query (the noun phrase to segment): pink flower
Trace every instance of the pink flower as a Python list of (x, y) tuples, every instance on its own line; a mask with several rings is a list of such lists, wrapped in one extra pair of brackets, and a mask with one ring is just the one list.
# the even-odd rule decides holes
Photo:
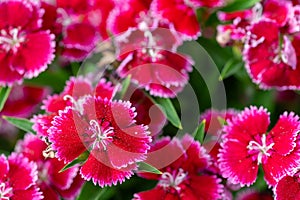
[(85, 96), (93, 94), (100, 97), (105, 98), (111, 99), (114, 92), (114, 88), (110, 82), (107, 82), (103, 79), (100, 80), (95, 89), (92, 87), (92, 83), (86, 78), (80, 77), (75, 78), (71, 77), (69, 81), (67, 82), (63, 92), (50, 96), (45, 100), (43, 102), (42, 109), (46, 111), (46, 114), (42, 114), (34, 116), (32, 120), (34, 123), (33, 129), (35, 130), (40, 137), (48, 137), (48, 130), (52, 125), (51, 123), (54, 117), (58, 114), (60, 110), (64, 110), (68, 106), (72, 106), (79, 109), (85, 100)]
[(275, 198), (273, 199), (278, 200), (290, 200), (299, 199), (300, 197), (300, 184), (299, 186), (300, 180), (299, 173), (297, 173), (293, 176), (285, 175), (277, 184), (274, 189)]
[(12, 86), (14, 82), (21, 83), (24, 77), (29, 79), (38, 76), (42, 71), (46, 70), (48, 64), (50, 64), (54, 57), (54, 35), (51, 35), (49, 31), (45, 31), (41, 30), (41, 18), (43, 14), (43, 11), (37, 1), (27, 0), (28, 1), (14, 0), (5, 0), (0, 2), (0, 13), (2, 13), (0, 17), (0, 60), (1, 64), (0, 73), (0, 85), (5, 86)]
[(132, 31), (126, 41), (122, 41), (118, 42), (118, 60), (122, 61), (117, 71), (121, 78), (131, 75), (131, 80), (135, 83), (149, 91), (151, 95), (162, 97), (175, 97), (183, 88), (188, 81), (188, 74), (192, 69), (192, 60), (188, 57), (174, 52), (179, 42), (176, 35), (173, 34), (169, 29), (157, 28), (152, 29), (152, 28), (146, 26), (144, 30), (138, 30)]
[(167, 137), (157, 142), (151, 149), (145, 162), (150, 164), (159, 169), (163, 173), (160, 175), (145, 173), (140, 173), (141, 176), (148, 179), (158, 180), (158, 183), (154, 189), (147, 191), (138, 193), (134, 195), (134, 199), (139, 199), (143, 200), (152, 199), (168, 199), (172, 200), (183, 199), (202, 199), (206, 200), (217, 199), (221, 197), (220, 195), (223, 190), (219, 180), (216, 176), (205, 173), (205, 171), (210, 164), (210, 158), (203, 147), (200, 146), (199, 142), (194, 141), (189, 135), (185, 135), (181, 140), (177, 138), (171, 139)]
[(49, 139), (52, 144), (52, 149), (56, 151), (56, 156), (61, 160), (67, 163), (72, 161), (88, 150), (90, 151), (87, 161), (81, 166), (80, 173), (85, 180), (92, 180), (94, 184), (98, 184), (100, 187), (115, 185), (119, 182), (122, 183), (125, 179), (130, 177), (133, 173), (132, 169), (136, 169), (137, 165), (136, 163), (145, 160), (151, 138), (148, 136), (147, 127), (140, 125), (135, 125), (134, 122), (135, 113), (129, 102), (115, 101), (111, 101), (106, 98), (88, 96), (82, 106), (82, 110), (78, 110), (74, 108), (68, 107), (63, 111), (59, 112), (59, 116), (54, 117), (49, 133)]
[[(84, 182), (82, 178), (80, 184), (73, 184), (75, 178), (76, 178), (78, 167), (74, 167), (67, 170), (63, 172), (59, 172), (65, 165), (63, 161), (59, 161), (55, 158), (44, 158), (43, 153), (47, 148), (46, 143), (41, 140), (36, 136), (32, 134), (26, 134), (23, 140), (18, 142), (15, 148), (16, 152), (21, 154), (37, 164), (38, 178), (37, 184), (41, 190), (42, 193), (45, 199), (55, 199), (59, 200), (61, 197), (70, 199), (74, 199), (79, 192)], [(65, 196), (63, 192), (66, 190), (70, 190), (74, 191), (73, 194)]]
[(271, 19), (271, 20), (275, 21), (278, 26), (282, 27), (286, 25), (288, 18), (292, 8), (292, 3), (289, 1), (271, 0), (266, 0), (263, 5), (263, 18)]
[(297, 139), (297, 135), (300, 129), (299, 117), (292, 113), (283, 113), (274, 127), (267, 134), (267, 130), (270, 122), (267, 110), (261, 107), (259, 108), (251, 106), (252, 107), (246, 109), (231, 120), (228, 121), (228, 125), (224, 127), (224, 131), (223, 140), (221, 144), (221, 149), (219, 155), (219, 164), (223, 177), (229, 179), (232, 183), (249, 186), (255, 182), (259, 166), (261, 164), (264, 171), (265, 179), (269, 186), (274, 186), (285, 174), (293, 174), (296, 167), (298, 167), (300, 163), (300, 156), (299, 139)]
[(87, 57), (94, 49), (97, 43), (101, 41), (101, 39), (108, 39), (108, 34), (106, 30), (107, 20), (109, 13), (113, 9), (114, 3), (112, 0), (103, 1), (99, 0), (72, 0), (68, 1), (60, 0), (56, 0), (54, 4), (44, 2), (43, 6), (46, 8), (46, 14), (45, 19), (49, 20), (48, 23), (44, 23), (43, 26), (51, 28), (57, 35), (62, 34), (62, 41), (59, 43), (62, 48), (62, 56), (69, 61), (81, 61)]
[(38, 200), (44, 198), (39, 191), (39, 189), (36, 184), (37, 180), (37, 174), (36, 167), (35, 163), (27, 161), (29, 160), (23, 156), (13, 153), (7, 158), (3, 155), (0, 156), (0, 195), (1, 199), (9, 199), (16, 200), (27, 199)]
[(300, 88), (300, 82), (298, 78), (300, 74), (300, 69), (298, 60), (300, 49), (299, 50), (300, 37), (296, 37), (290, 38), (286, 35), (280, 36), (280, 30), (276, 22), (267, 20), (263, 20), (253, 24), (249, 28), (249, 35), (246, 42), (243, 54), (247, 70), (253, 81), (261, 87), (265, 89), (274, 88), (281, 90), (290, 89), (295, 89)]
[(193, 1), (177, 0), (154, 0), (152, 4), (152, 8), (154, 13), (160, 18), (161, 18), (161, 21), (166, 21), (169, 23), (173, 24), (174, 29), (180, 33), (182, 34), (182, 38), (185, 39), (189, 40), (196, 39), (201, 35), (199, 23), (197, 19), (196, 12), (196, 8), (200, 7), (199, 6), (199, 2), (192, 0)]
[(142, 1), (138, 0), (125, 0), (125, 1), (121, 3), (117, 3), (115, 7), (111, 12), (108, 19), (107, 26), (108, 30), (110, 30), (113, 34), (118, 36), (118, 35), (122, 34), (127, 31), (133, 29), (138, 28), (143, 21), (147, 21), (149, 24), (149, 19), (152, 27), (152, 20), (154, 19), (150, 19), (148, 15), (148, 11), (149, 11), (152, 0), (146, 0)]

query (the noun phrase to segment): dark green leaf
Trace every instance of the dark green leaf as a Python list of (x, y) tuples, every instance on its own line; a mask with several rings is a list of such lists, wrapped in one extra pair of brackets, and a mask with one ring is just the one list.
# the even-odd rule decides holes
[(261, 1), (259, 0), (236, 0), (234, 1), (223, 8), (222, 7), (221, 11), (228, 12), (232, 12), (236, 11), (243, 10), (247, 9), (253, 6), (257, 3)]
[(182, 129), (182, 125), (179, 117), (173, 104), (171, 100), (167, 98), (157, 98), (153, 100), (160, 106), (162, 110), (165, 114), (168, 120), (176, 127), (180, 129)]
[(202, 144), (203, 144), (203, 143), (205, 136), (205, 128), (206, 120), (204, 119), (199, 125), (196, 129), (193, 134), (193, 137)]
[(232, 59), (228, 61), (223, 68), (220, 76), (219, 79), (221, 81), (229, 77), (239, 71), (243, 66), (243, 62), (239, 60)]
[(59, 172), (62, 172), (74, 166), (75, 165), (84, 163), (87, 159), (89, 155), (89, 153), (90, 152), (86, 151), (80, 155), (75, 159), (69, 163), (64, 166)]
[(36, 134), (34, 130), (32, 128), (33, 124), (34, 123), (28, 120), (29, 119), (21, 118), (17, 118), (13, 117), (3, 116), (3, 118), (13, 125), (19, 128), (20, 129), (24, 130), (25, 132), (29, 132), (35, 134)]
[(9, 95), (12, 88), (10, 87), (0, 87), (0, 110), (1, 112), (7, 99)]
[(147, 163), (143, 162), (139, 162), (138, 166), (138, 170), (141, 172), (145, 172), (157, 174), (162, 174), (162, 172), (153, 166)]

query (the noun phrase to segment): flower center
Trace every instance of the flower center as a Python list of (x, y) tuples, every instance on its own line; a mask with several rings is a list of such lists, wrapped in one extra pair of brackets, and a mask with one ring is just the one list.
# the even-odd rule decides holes
[(257, 153), (258, 153), (257, 160), (258, 160), (257, 164), (261, 164), (263, 156), (270, 156), (270, 153), (268, 152), (274, 145), (274, 143), (270, 143), (269, 141), (269, 144), (267, 143), (266, 136), (267, 135), (263, 134), (260, 142), (254, 141), (250, 141), (247, 147), (247, 149), (248, 149)]
[(187, 175), (188, 174), (184, 172), (183, 169), (180, 168), (177, 174), (176, 173), (174, 174), (173, 175), (168, 172), (164, 172), (161, 176), (161, 181), (160, 179), (159, 184), (165, 188), (172, 187), (178, 191), (180, 190), (180, 189), (179, 185), (186, 179)]
[(17, 28), (14, 28), (7, 31), (3, 29), (0, 32), (0, 44), (3, 49), (7, 52), (11, 50), (15, 53), (16, 53), (18, 49), (25, 40), (25, 39), (24, 35), (20, 34), (19, 31), (21, 29)]
[(84, 104), (86, 100), (86, 96), (81, 97), (77, 100), (75, 100), (72, 96), (68, 95), (66, 95), (62, 98), (66, 101), (69, 100), (72, 104), (73, 111), (74, 110), (78, 111), (82, 116), (84, 111), (83, 104)]
[(0, 185), (0, 199), (3, 200), (9, 200), (12, 195), (12, 188), (7, 186), (6, 184), (2, 182)]
[(95, 138), (94, 142), (92, 144), (92, 149), (94, 149), (96, 147), (100, 149), (102, 144), (103, 149), (106, 150), (106, 147), (111, 140), (112, 142), (113, 137), (112, 136), (114, 128), (110, 126), (109, 122), (103, 122), (101, 127), (98, 122), (95, 120), (90, 120), (89, 125), (90, 123), (90, 130), (91, 130), (93, 134), (92, 134), (91, 138)]

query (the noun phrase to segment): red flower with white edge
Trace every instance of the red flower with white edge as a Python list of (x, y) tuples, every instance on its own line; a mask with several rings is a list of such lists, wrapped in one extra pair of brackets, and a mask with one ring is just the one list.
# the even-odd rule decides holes
[(281, 90), (292, 89), (300, 89), (300, 79), (299, 81), (300, 71), (299, 62), (297, 62), (300, 52), (299, 46), (300, 42), (300, 37), (296, 36), (291, 38), (287, 35), (282, 35), (277, 24), (273, 21), (263, 20), (251, 25), (246, 43), (243, 52), (247, 70), (253, 81), (261, 87), (265, 89), (274, 88)]
[(0, 85), (5, 86), (11, 86), (15, 83), (21, 83), (24, 78), (30, 79), (39, 75), (42, 71), (46, 70), (48, 64), (50, 64), (54, 57), (54, 46), (55, 48), (54, 36), (48, 31), (41, 30), (41, 18), (43, 14), (43, 11), (40, 6), (36, 1), (30, 0), (25, 1), (19, 0), (5, 0), (0, 2), (0, 13), (2, 13), (0, 17), (0, 60), (1, 64), (0, 73)]
[(292, 4), (290, 1), (272, 0), (266, 0), (263, 5), (263, 13), (262, 17), (265, 18), (273, 20), (277, 25), (281, 27), (285, 26), (288, 20), (290, 13), (292, 10)]
[(126, 41), (120, 41), (117, 43), (118, 51), (118, 60), (122, 61), (117, 71), (122, 79), (130, 75), (133, 82), (149, 91), (151, 95), (163, 97), (175, 97), (178, 92), (180, 92), (188, 81), (188, 74), (192, 69), (192, 60), (187, 56), (174, 52), (179, 43), (176, 35), (175, 35), (168, 29), (161, 28), (153, 29), (147, 27), (143, 31), (139, 30), (131, 31)]
[(29, 160), (23, 156), (15, 153), (12, 153), (7, 159), (4, 155), (0, 155), (0, 199), (7, 199), (18, 200), (27, 199), (38, 200), (43, 199), (43, 197), (37, 186), (37, 167), (35, 163), (27, 161)]
[(82, 107), (82, 112), (68, 107), (63, 111), (59, 112), (59, 116), (54, 117), (52, 124), (53, 125), (49, 130), (49, 140), (52, 144), (52, 148), (56, 153), (57, 158), (67, 163), (72, 161), (88, 150), (90, 153), (85, 163), (81, 165), (80, 173), (85, 180), (92, 180), (94, 184), (98, 184), (100, 187), (115, 185), (119, 182), (124, 182), (126, 178), (130, 178), (137, 166), (137, 162), (145, 160), (151, 138), (146, 130), (147, 127), (140, 125), (136, 125), (134, 119), (136, 115), (135, 110), (129, 102), (113, 101), (99, 97), (88, 96)]
[(129, 30), (136, 29), (140, 26), (145, 23), (149, 26), (151, 26), (155, 25), (152, 18), (149, 17), (149, 11), (152, 0), (146, 0), (142, 1), (138, 0), (125, 0), (125, 1), (117, 3), (115, 7), (111, 12), (108, 19), (107, 25), (107, 29), (111, 31), (114, 35), (119, 36)]
[(34, 116), (32, 120), (34, 123), (33, 128), (37, 133), (41, 137), (48, 137), (48, 130), (52, 125), (51, 123), (54, 117), (58, 114), (60, 110), (64, 110), (68, 106), (70, 106), (77, 110), (81, 110), (86, 96), (94, 94), (95, 96), (99, 96), (105, 98), (112, 99), (114, 92), (114, 88), (111, 82), (107, 82), (103, 79), (101, 79), (94, 89), (91, 82), (87, 78), (79, 77), (71, 77), (69, 81), (67, 81), (65, 88), (61, 94), (57, 94), (50, 96), (45, 100), (43, 102), (42, 109), (46, 111), (46, 114), (42, 114)]
[(223, 187), (220, 183), (221, 180), (216, 177), (216, 176), (205, 173), (205, 170), (210, 166), (210, 158), (203, 147), (201, 147), (199, 142), (194, 141), (189, 135), (185, 135), (182, 139), (175, 138), (171, 139), (167, 137), (157, 142), (151, 149), (145, 162), (150, 164), (159, 169), (162, 173), (161, 175), (155, 174), (151, 174), (142, 172), (140, 175), (145, 178), (150, 179), (159, 180), (155, 188), (148, 191), (141, 192), (134, 195), (134, 199), (146, 200), (155, 199), (165, 199), (176, 200), (184, 198), (185, 199), (202, 199), (204, 200), (219, 199), (223, 191)]
[[(61, 172), (60, 171), (65, 165), (63, 161), (58, 161), (57, 158), (44, 158), (43, 153), (47, 147), (46, 143), (33, 134), (26, 134), (23, 140), (18, 142), (15, 148), (16, 152), (21, 154), (37, 164), (38, 178), (37, 184), (41, 190), (42, 193), (45, 199), (55, 199), (59, 200), (61, 197), (70, 199), (74, 199), (79, 192), (84, 182), (81, 178), (81, 184), (73, 184), (74, 180), (77, 175), (78, 167), (74, 167)], [(72, 190), (75, 192), (71, 195), (64, 196), (62, 192), (66, 190)]]
[(275, 200), (289, 200), (300, 199), (300, 179), (299, 172), (292, 176), (286, 175), (277, 183), (274, 189)]
[(274, 127), (268, 132), (267, 131), (270, 122), (267, 110), (261, 107), (259, 108), (251, 106), (243, 111), (234, 118), (228, 121), (228, 125), (224, 126), (224, 133), (218, 160), (222, 175), (224, 178), (228, 178), (232, 183), (249, 186), (255, 182), (257, 175), (259, 166), (262, 165), (266, 182), (270, 186), (274, 186), (284, 175), (288, 174), (292, 175), (300, 163), (300, 141), (297, 137), (300, 127), (299, 117), (292, 113), (286, 113), (282, 114)]
[(196, 14), (196, 10), (199, 6), (197, 1), (184, 0), (154, 0), (151, 7), (156, 16), (162, 21), (166, 21), (171, 24), (172, 24), (175, 30), (180, 33), (183, 39), (188, 40), (197, 39), (201, 35), (199, 22), (198, 22)]

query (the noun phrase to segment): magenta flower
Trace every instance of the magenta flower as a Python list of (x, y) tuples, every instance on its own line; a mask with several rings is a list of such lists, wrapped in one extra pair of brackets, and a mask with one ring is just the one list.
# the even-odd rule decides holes
[(219, 164), (223, 177), (235, 184), (246, 185), (248, 186), (254, 183), (256, 179), (259, 166), (261, 164), (264, 171), (265, 179), (269, 186), (274, 186), (285, 174), (293, 174), (296, 167), (298, 167), (300, 163), (300, 156), (299, 139), (296, 138), (300, 128), (299, 117), (292, 113), (283, 113), (274, 127), (268, 133), (267, 130), (270, 122), (267, 110), (261, 107), (259, 108), (251, 106), (252, 107), (246, 109), (231, 120), (228, 121), (228, 125), (224, 127), (224, 133), (219, 156)]
[(35, 130), (40, 137), (48, 137), (48, 130), (52, 125), (51, 123), (54, 117), (58, 114), (60, 110), (64, 110), (68, 106), (72, 106), (76, 108), (76, 109), (80, 109), (87, 95), (91, 95), (93, 94), (100, 97), (105, 98), (111, 99), (113, 96), (114, 88), (110, 82), (107, 82), (103, 79), (100, 80), (95, 89), (92, 87), (92, 83), (86, 78), (80, 77), (75, 78), (71, 77), (69, 81), (68, 80), (65, 87), (62, 93), (57, 95), (57, 94), (50, 96), (45, 100), (43, 102), (42, 109), (46, 111), (46, 114), (42, 114), (34, 116), (32, 120), (34, 123), (33, 129)]
[(5, 86), (11, 86), (16, 82), (20, 83), (25, 78), (32, 78), (37, 76), (46, 69), (48, 64), (50, 64), (54, 57), (54, 35), (51, 35), (49, 31), (45, 31), (41, 30), (41, 18), (43, 14), (43, 11), (37, 1), (27, 0), (29, 1), (13, 0), (6, 0), (0, 2), (0, 13), (2, 13), (0, 17), (1, 22), (0, 25), (0, 60), (1, 64), (0, 73), (0, 85)]
[(264, 18), (271, 19), (271, 20), (276, 22), (277, 25), (281, 27), (285, 26), (288, 20), (292, 7), (292, 3), (289, 1), (271, 0), (266, 0), (263, 5), (263, 13), (262, 17)]
[(280, 30), (278, 25), (275, 21), (263, 20), (253, 24), (249, 28), (249, 35), (246, 42), (243, 54), (247, 70), (253, 81), (263, 89), (274, 88), (282, 90), (289, 89), (295, 89), (300, 88), (300, 82), (298, 78), (300, 74), (299, 62), (296, 61), (299, 56), (299, 51), (300, 37), (296, 36), (291, 38), (287, 35), (280, 36)]
[(88, 96), (83, 104), (81, 110), (77, 110), (71, 107), (67, 107), (64, 111), (59, 112), (59, 116), (54, 117), (49, 133), (49, 139), (52, 144), (52, 148), (56, 153), (57, 157), (67, 163), (72, 161), (88, 150), (90, 151), (87, 161), (81, 166), (80, 173), (85, 180), (92, 180), (94, 184), (98, 184), (102, 187), (123, 182), (133, 174), (133, 169), (136, 169), (137, 165), (136, 163), (145, 160), (146, 156), (151, 140), (145, 126), (141, 125), (134, 125), (136, 113), (129, 102), (113, 101), (99, 97)]
[(154, 0), (152, 4), (152, 7), (155, 14), (160, 17), (162, 21), (165, 20), (172, 24), (175, 30), (182, 34), (182, 38), (185, 39), (189, 40), (196, 39), (201, 35), (199, 22), (198, 22), (196, 14), (196, 10), (199, 6), (197, 1), (172, 0)]
[[(65, 165), (63, 161), (58, 161), (57, 158), (45, 158), (43, 155), (47, 147), (46, 143), (33, 134), (26, 134), (23, 140), (18, 142), (16, 146), (16, 151), (29, 159), (37, 164), (38, 178), (37, 184), (41, 191), (45, 199), (55, 199), (59, 200), (61, 197), (70, 199), (74, 199), (79, 192), (84, 182), (82, 178), (79, 184), (73, 184), (75, 178), (76, 178), (78, 167), (74, 167), (66, 170), (62, 172), (59, 172)], [(66, 196), (65, 197), (63, 192), (66, 190), (72, 190), (74, 193)]]
[(153, 199), (168, 199), (172, 200), (185, 199), (201, 199), (206, 200), (217, 199), (221, 197), (220, 195), (223, 187), (220, 183), (220, 180), (216, 176), (205, 173), (205, 171), (210, 164), (210, 158), (203, 147), (200, 146), (199, 142), (194, 141), (189, 135), (185, 135), (181, 140), (177, 138), (171, 139), (167, 137), (157, 142), (151, 149), (145, 162), (149, 163), (159, 169), (162, 173), (161, 175), (157, 175), (146, 173), (140, 173), (141, 176), (148, 179), (159, 180), (155, 188), (151, 190), (135, 194), (134, 199), (148, 200)]
[(143, 1), (137, 0), (126, 0), (123, 2), (118, 2), (115, 7), (111, 12), (108, 19), (107, 26), (108, 30), (110, 30), (113, 34), (118, 36), (129, 30), (135, 29), (139, 27), (143, 21), (146, 21), (147, 23), (151, 22), (150, 26), (154, 25), (152, 19), (148, 15), (148, 11), (149, 11), (152, 0), (147, 0)]
[(0, 198), (5, 200), (8, 199), (16, 200), (27, 199), (38, 200), (44, 198), (39, 191), (39, 189), (36, 184), (37, 180), (37, 170), (36, 172), (37, 167), (34, 162), (29, 162), (28, 159), (22, 156), (15, 153), (13, 153), (7, 158), (3, 155), (0, 156)]
[(180, 55), (179, 53), (175, 53), (174, 50), (180, 42), (178, 41), (177, 36), (172, 33), (169, 29), (156, 28), (152, 30), (152, 27), (145, 26), (146, 29), (141, 31), (139, 30), (132, 31), (126, 42), (122, 41), (118, 42), (118, 59), (122, 61), (117, 71), (121, 78), (131, 75), (131, 80), (135, 83), (149, 91), (151, 95), (162, 97), (175, 97), (183, 88), (188, 81), (188, 74), (192, 69), (192, 61), (188, 56)]
[(293, 176), (285, 175), (277, 184), (274, 189), (275, 198), (273, 199), (278, 200), (289, 200), (300, 199), (300, 180), (299, 173), (297, 173)]

